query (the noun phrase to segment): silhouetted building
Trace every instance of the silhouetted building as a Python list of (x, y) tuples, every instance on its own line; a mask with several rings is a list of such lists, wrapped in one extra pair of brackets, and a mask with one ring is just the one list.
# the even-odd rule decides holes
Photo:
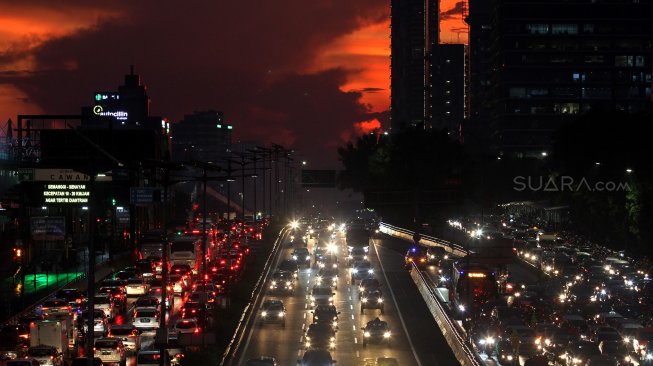
[(461, 44), (440, 44), (433, 47), (431, 53), (432, 75), (432, 106), (431, 125), (435, 128), (445, 128), (449, 131), (451, 138), (458, 138), (461, 128), (461, 124), (466, 116), (467, 112), (466, 80), (465, 79), (466, 68), (465, 45)]
[(427, 118), (430, 114), (429, 88), (431, 75), (428, 58), (431, 45), (437, 44), (439, 31), (438, 22), (439, 6), (436, 0), (392, 0), (391, 5), (391, 128), (400, 129), (406, 126), (424, 125), (429, 128)]
[(519, 156), (540, 154), (550, 146), (552, 133), (560, 126), (580, 114), (596, 108), (622, 110), (633, 113), (647, 108), (651, 93), (651, 0), (628, 1), (606, 0), (555, 0), (551, 1), (499, 0), (487, 1), (471, 0), (468, 20), (470, 31), (472, 116), (483, 119), (493, 131), (493, 140), (498, 153), (513, 154)]
[(184, 161), (200, 160), (201, 161), (217, 161), (227, 153), (231, 147), (233, 126), (225, 122), (223, 113), (219, 111), (210, 110), (198, 112), (185, 116), (184, 119), (172, 125), (172, 136), (173, 156), (175, 160)]

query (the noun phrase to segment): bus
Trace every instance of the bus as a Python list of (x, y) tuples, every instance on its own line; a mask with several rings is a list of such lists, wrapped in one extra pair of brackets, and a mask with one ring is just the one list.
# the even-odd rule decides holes
[(202, 240), (193, 236), (187, 236), (185, 237), (178, 237), (171, 241), (170, 246), (170, 265), (180, 264), (189, 265), (192, 271), (193, 275), (197, 274), (202, 263)]
[(464, 258), (453, 263), (450, 294), (452, 306), (458, 315), (465, 318), (471, 318), (478, 314), (485, 304), (494, 300), (498, 294), (495, 270), (484, 264), (471, 262), (469, 264)]

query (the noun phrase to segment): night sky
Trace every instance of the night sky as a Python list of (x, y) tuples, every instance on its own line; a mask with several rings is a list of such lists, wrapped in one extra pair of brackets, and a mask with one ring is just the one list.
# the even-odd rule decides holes
[[(357, 134), (389, 125), (389, 0), (382, 0), (182, 1), (155, 0), (92, 2), (85, 0), (40, 1), (0, 3), (0, 122), (27, 113), (78, 114), (82, 105), (91, 105), (94, 91), (117, 90), (132, 63), (152, 98), (151, 113), (169, 118), (173, 122), (194, 111), (213, 109), (224, 111), (227, 122), (234, 125), (234, 140), (256, 140), (265, 144), (272, 142), (297, 149), (315, 168), (338, 168), (336, 148)], [(460, 2), (442, 0), (442, 41), (455, 43), (467, 41), (460, 15)]]

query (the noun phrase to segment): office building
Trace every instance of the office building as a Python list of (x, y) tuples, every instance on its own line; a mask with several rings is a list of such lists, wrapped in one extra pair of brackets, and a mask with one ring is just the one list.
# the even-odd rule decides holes
[(466, 61), (465, 52), (466, 47), (462, 44), (440, 44), (433, 46), (430, 59), (432, 66), (432, 88), (430, 101), (432, 105), (431, 124), (433, 128), (446, 128), (452, 138), (459, 138), (463, 120), (467, 117)]
[(391, 5), (391, 127), (396, 130), (409, 126), (418, 126), (429, 127), (427, 118), (430, 114), (430, 97), (431, 74), (428, 59), (431, 45), (437, 44), (439, 31), (438, 23), (439, 11), (438, 1), (432, 0), (392, 0)]
[(620, 110), (635, 113), (648, 108), (651, 97), (651, 0), (555, 0), (546, 2), (517, 0), (495, 0), (486, 2), (470, 1), (470, 37), (472, 81), (472, 115), (483, 118), (492, 131), (494, 146), (498, 153), (519, 156), (538, 155), (550, 147), (553, 132), (563, 124), (592, 109)]
[(233, 126), (226, 123), (222, 112), (212, 110), (195, 112), (185, 116), (184, 119), (176, 123), (172, 124), (172, 141), (173, 155), (175, 160), (184, 161), (201, 160), (199, 161), (218, 161), (227, 154), (231, 147)]

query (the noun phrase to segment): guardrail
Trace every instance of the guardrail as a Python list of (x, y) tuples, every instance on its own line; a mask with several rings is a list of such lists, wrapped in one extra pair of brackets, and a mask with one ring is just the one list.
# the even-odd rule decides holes
[[(450, 254), (457, 257), (464, 257), (469, 252), (463, 246), (438, 238), (426, 235), (421, 235), (420, 244), (426, 246), (435, 246), (442, 247)], [(414, 233), (413, 231), (385, 223), (380, 223), (379, 230), (384, 233), (393, 236), (403, 238), (412, 242)]]
[[(474, 351), (472, 346), (467, 342), (466, 331), (456, 322), (452, 320), (448, 308), (439, 298), (436, 292), (437, 287), (429, 277), (424, 275), (413, 262), (411, 270), (411, 276), (445, 339), (452, 350), (459, 363), (466, 366), (480, 366), (485, 364), (478, 354)], [(420, 245), (442, 247), (453, 256), (462, 257), (468, 254), (467, 250), (463, 246), (444, 240), (430, 236), (423, 235), (420, 240)], [(413, 240), (414, 232), (410, 230), (391, 225), (386, 223), (380, 223), (380, 232), (409, 241)]]
[(411, 276), (422, 296), (425, 302), (448, 344), (461, 365), (472, 366), (479, 366), (484, 364), (480, 357), (473, 350), (466, 340), (465, 331), (454, 321), (450, 317), (447, 310), (440, 302), (435, 291), (436, 285), (415, 266), (414, 262), (411, 271)]
[(254, 310), (259, 302), (262, 301), (262, 291), (269, 276), (274, 267), (270, 264), (275, 260), (283, 242), (282, 238), (286, 235), (287, 227), (284, 227), (275, 241), (274, 245), (264, 265), (265, 270), (261, 274), (258, 279), (250, 296), (248, 304), (245, 307), (237, 325), (234, 333), (225, 351), (219, 364), (221, 366), (230, 366), (239, 361), (242, 343), (246, 330), (255, 317)]

